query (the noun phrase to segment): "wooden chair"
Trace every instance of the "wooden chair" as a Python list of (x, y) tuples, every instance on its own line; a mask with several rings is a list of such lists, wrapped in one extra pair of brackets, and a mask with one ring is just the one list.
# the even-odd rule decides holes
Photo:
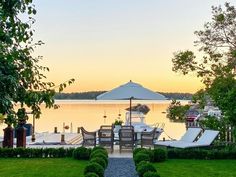
[(114, 140), (113, 126), (106, 125), (102, 125), (99, 130), (98, 133), (99, 140), (99, 144), (100, 146), (104, 146), (107, 147), (107, 146), (111, 148), (111, 152), (113, 152)]
[(133, 151), (135, 142), (134, 135), (134, 130), (133, 126), (122, 126), (120, 130), (119, 131), (119, 139), (120, 153), (123, 147), (126, 148), (131, 148)]
[(149, 146), (154, 146), (153, 142), (155, 138), (156, 134), (156, 129), (155, 127), (152, 131), (148, 132), (141, 132), (141, 149), (143, 146), (147, 146), (151, 147)]
[(81, 129), (83, 139), (82, 146), (96, 146), (96, 132), (90, 132), (86, 131), (83, 127), (79, 128)]

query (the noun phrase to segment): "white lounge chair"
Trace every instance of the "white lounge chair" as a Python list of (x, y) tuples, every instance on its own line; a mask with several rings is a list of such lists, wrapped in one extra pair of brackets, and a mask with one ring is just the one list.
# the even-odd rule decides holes
[(188, 142), (178, 141), (174, 142), (169, 145), (171, 147), (180, 148), (184, 148), (199, 147), (210, 146), (214, 140), (215, 140), (219, 133), (219, 131), (211, 130), (205, 130), (204, 132), (199, 139), (195, 142)]
[[(188, 128), (188, 129), (178, 142), (190, 142), (190, 143), (195, 141), (197, 137), (198, 137), (202, 130), (201, 128)], [(170, 146), (171, 143), (177, 142), (177, 140), (173, 140), (171, 141), (158, 141), (154, 142), (154, 145), (163, 146)]]

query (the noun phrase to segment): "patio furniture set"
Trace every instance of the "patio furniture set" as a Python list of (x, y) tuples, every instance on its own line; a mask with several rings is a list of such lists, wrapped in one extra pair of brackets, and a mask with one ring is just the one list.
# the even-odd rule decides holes
[(204, 130), (200, 128), (188, 128), (184, 135), (179, 140), (163, 141), (157, 141), (159, 135), (156, 134), (156, 128), (149, 132), (142, 132), (139, 140), (137, 134), (141, 132), (135, 132), (133, 126), (121, 126), (117, 137), (114, 131), (114, 126), (102, 125), (98, 131), (98, 139), (97, 136), (97, 132), (87, 132), (82, 126), (81, 128), (83, 139), (82, 146), (94, 146), (99, 145), (111, 148), (111, 152), (113, 152), (114, 144), (118, 144), (120, 150), (130, 148), (132, 149), (139, 144), (143, 147), (148, 147), (163, 146), (175, 148), (184, 148), (201, 147), (210, 146), (217, 137), (220, 131), (210, 130)]
[[(155, 127), (151, 132), (136, 132), (135, 132), (133, 126), (121, 126), (121, 127), (118, 132), (114, 132), (114, 126), (112, 125), (102, 125), (99, 130), (94, 132), (90, 132), (86, 131), (83, 127), (81, 127), (81, 131), (83, 138), (82, 146), (94, 146), (98, 145), (106, 147), (109, 147), (111, 150), (112, 153), (114, 148), (114, 143), (119, 145), (120, 152), (124, 149), (131, 149), (133, 150), (135, 146), (139, 143), (141, 144), (141, 147), (146, 146), (153, 146), (153, 142), (155, 137), (156, 131)], [(139, 133), (141, 134), (141, 139), (137, 138)]]

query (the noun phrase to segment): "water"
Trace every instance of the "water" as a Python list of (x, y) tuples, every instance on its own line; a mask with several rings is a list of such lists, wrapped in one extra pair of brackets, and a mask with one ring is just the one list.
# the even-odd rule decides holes
[[(72, 131), (76, 132), (78, 127), (82, 126), (86, 129), (90, 131), (94, 131), (99, 129), (100, 125), (108, 124), (112, 124), (118, 117), (119, 112), (121, 115), (121, 120), (125, 121), (125, 108), (129, 108), (129, 101), (105, 101), (83, 100), (57, 100), (56, 103), (61, 107), (58, 109), (45, 109), (42, 105), (42, 115), (40, 119), (36, 119), (35, 124), (35, 132), (53, 132), (56, 126), (61, 133), (63, 129), (63, 122), (70, 127), (72, 123)], [(137, 103), (146, 104), (150, 109), (149, 113), (146, 116), (146, 124), (153, 124), (159, 122), (165, 123), (165, 127), (164, 129), (167, 134), (163, 133), (161, 138), (166, 137), (164, 138), (169, 139), (167, 135), (178, 140), (185, 131), (185, 127), (184, 123), (178, 123), (170, 122), (166, 117), (165, 113), (170, 101), (133, 101), (132, 105), (136, 105)], [(32, 123), (33, 117), (29, 116), (30, 117), (28, 121), (30, 123)], [(0, 126), (2, 129), (7, 126), (4, 124)], [(107, 116), (104, 120), (104, 113)], [(186, 103), (186, 101), (182, 101), (182, 103)], [(71, 131), (69, 128), (67, 132)], [(4, 133), (0, 131), (1, 135)]]

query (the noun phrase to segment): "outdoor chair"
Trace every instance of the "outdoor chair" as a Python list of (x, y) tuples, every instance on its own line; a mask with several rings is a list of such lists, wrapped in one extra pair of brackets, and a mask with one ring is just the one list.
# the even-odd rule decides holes
[(179, 148), (183, 148), (200, 147), (206, 147), (211, 145), (214, 140), (215, 140), (219, 133), (219, 131), (211, 130), (205, 130), (198, 140), (195, 142), (188, 142), (178, 141), (174, 142), (169, 145), (171, 147)]
[(83, 139), (82, 146), (96, 146), (96, 132), (90, 132), (86, 131), (83, 127), (79, 128), (81, 129)]
[(133, 150), (134, 148), (134, 142), (135, 144), (134, 135), (134, 128), (131, 126), (122, 126), (122, 127), (119, 131), (119, 139), (120, 153), (122, 149), (125, 148), (125, 149), (130, 148)]
[(202, 131), (202, 129), (200, 128), (188, 128), (188, 129), (185, 133), (180, 139), (180, 140), (163, 141), (156, 141), (155, 140), (154, 145), (163, 146), (171, 146), (169, 145), (175, 142), (186, 142), (191, 143), (195, 141)]
[(154, 145), (153, 142), (155, 138), (156, 135), (157, 137), (156, 133), (156, 129), (155, 127), (152, 131), (148, 132), (141, 132), (141, 148), (144, 146), (152, 146)]
[(113, 151), (114, 141), (114, 137), (113, 126), (106, 125), (102, 125), (99, 130), (98, 132), (99, 144), (101, 146), (110, 146), (111, 150), (112, 153)]

